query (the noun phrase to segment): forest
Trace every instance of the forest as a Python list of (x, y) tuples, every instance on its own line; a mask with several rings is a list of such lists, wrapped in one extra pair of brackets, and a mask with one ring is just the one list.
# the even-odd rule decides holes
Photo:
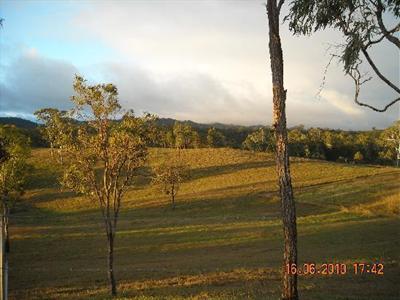
[[(387, 165), (396, 165), (398, 160), (400, 140), (400, 120), (385, 129), (373, 129), (366, 131), (347, 131), (338, 129), (316, 128), (306, 128), (302, 125), (288, 128), (289, 152), (291, 156), (318, 159), (346, 163), (367, 163)], [(190, 121), (179, 121), (171, 119), (158, 118), (156, 122), (157, 130), (157, 136), (150, 146), (168, 148), (204, 148), (229, 147), (235, 149), (241, 149), (253, 151), (265, 151), (273, 153), (275, 147), (274, 136), (272, 128), (267, 126), (246, 126), (219, 124), (201, 124)], [(35, 122), (17, 118), (8, 118), (0, 118), (0, 124), (7, 125), (14, 125), (23, 134), (29, 138), (32, 147), (49, 147), (48, 143), (41, 134), (42, 126)]]

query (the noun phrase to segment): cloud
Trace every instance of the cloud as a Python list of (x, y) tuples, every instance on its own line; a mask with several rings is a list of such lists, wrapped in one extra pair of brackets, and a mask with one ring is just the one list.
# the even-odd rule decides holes
[(72, 85), (73, 75), (79, 71), (71, 64), (63, 61), (40, 56), (41, 55), (34, 49), (28, 49), (19, 54), (21, 55), (8, 65), (4, 67), (3, 81), (0, 84), (0, 91), (2, 100), (0, 104), (0, 110), (3, 114), (8, 112), (23, 113), (32, 113), (39, 108), (48, 107), (58, 107), (64, 109), (68, 107), (68, 101), (66, 101), (72, 94)]
[[(51, 26), (46, 27), (43, 48), (60, 49), (54, 46), (61, 38), (66, 45), (74, 45), (62, 53), (63, 60), (47, 57), (43, 53), (56, 53), (49, 51), (40, 51), (22, 36), (18, 37), (27, 44), (18, 51), (8, 51), (1, 63), (0, 91), (3, 99), (0, 105), (1, 112), (30, 113), (39, 108), (49, 106), (65, 108), (69, 105), (68, 97), (73, 94), (72, 83), (74, 73), (79, 73), (93, 82), (112, 82), (118, 86), (123, 107), (156, 113), (163, 117), (190, 119), (201, 122), (224, 122), (240, 124), (270, 124), (272, 120), (272, 97), (267, 35), (268, 28), (263, 2), (221, 1), (192, 2), (172, 1), (165, 2), (146, 1), (122, 2), (87, 2), (83, 5), (74, 4), (74, 12), (69, 18), (57, 17), (60, 21), (55, 29)], [(285, 87), (288, 91), (287, 108), (289, 126), (304, 124), (308, 126), (335, 127), (350, 129), (378, 127), (386, 127), (399, 117), (399, 104), (386, 113), (379, 114), (357, 106), (352, 99), (354, 91), (351, 80), (344, 76), (340, 65), (332, 64), (328, 72), (323, 97), (318, 100), (315, 96), (321, 83), (325, 66), (329, 59), (325, 52), (327, 44), (339, 41), (342, 36), (332, 31), (314, 34), (310, 37), (292, 37), (285, 24), (281, 27), (285, 67)], [(366, 102), (380, 106), (394, 96), (378, 79), (363, 87), (361, 96)], [(372, 54), (382, 63), (384, 73), (398, 82), (398, 65), (391, 63), (397, 54), (384, 45), (381, 51)], [(82, 49), (76, 46), (83, 43), (96, 45), (91, 49)], [(101, 44), (113, 50), (105, 54), (101, 50)], [(32, 26), (41, 32), (45, 29), (35, 27), (35, 18), (31, 16)], [(92, 52), (101, 54), (95, 58), (87, 54)], [(50, 22), (54, 20), (50, 15), (46, 20)]]
[(352, 101), (348, 95), (332, 90), (327, 89), (322, 91), (321, 96), (322, 98), (326, 100), (330, 103), (335, 107), (344, 113), (350, 116), (357, 116), (361, 115), (365, 113), (365, 111), (360, 108), (361, 107), (355, 105)]
[(215, 122), (215, 121), (232, 123), (251, 124), (263, 119), (272, 106), (269, 101), (260, 101), (262, 96), (256, 92), (254, 88), (245, 84), (233, 84), (229, 82), (222, 82), (206, 73), (194, 72), (188, 72), (173, 76), (159, 76), (136, 65), (124, 65), (112, 63), (103, 65), (92, 71), (102, 75), (105, 81), (113, 82), (118, 86), (122, 105), (126, 108), (133, 108), (139, 111), (147, 111), (156, 113), (164, 117), (172, 117), (182, 119), (189, 119), (204, 122)]
[[(169, 115), (180, 117), (185, 116), (204, 121), (219, 121), (230, 120), (237, 123), (254, 124), (271, 122), (271, 86), (267, 36), (267, 22), (262, 1), (246, 2), (217, 2), (186, 3), (171, 1), (167, 3), (124, 2), (117, 5), (102, 3), (81, 11), (71, 23), (82, 29), (83, 34), (93, 36), (107, 44), (113, 46), (123, 59), (130, 60), (139, 67), (145, 69), (154, 86), (152, 99), (159, 99), (152, 102), (151, 107)], [(378, 124), (386, 126), (398, 117), (398, 106), (383, 114), (377, 114), (355, 105), (352, 99), (354, 91), (351, 80), (343, 74), (341, 65), (332, 64), (327, 75), (325, 98), (318, 102), (315, 97), (321, 83), (325, 66), (329, 59), (326, 49), (328, 44), (339, 42), (342, 38), (340, 34), (331, 30), (326, 33), (317, 33), (310, 37), (292, 37), (286, 26), (282, 26), (282, 40), (284, 51), (286, 88), (292, 96), (288, 99), (288, 107), (296, 107), (296, 113), (289, 109), (288, 121), (292, 124), (296, 122), (324, 126), (348, 127), (348, 123), (355, 128), (369, 128)], [(372, 104), (379, 104), (391, 93), (376, 80), (363, 88), (362, 95)], [(398, 79), (398, 68), (388, 63), (390, 57), (396, 57), (391, 48), (385, 46), (375, 55), (391, 78)], [(156, 90), (161, 96), (154, 95)], [(156, 79), (164, 77), (164, 81)]]

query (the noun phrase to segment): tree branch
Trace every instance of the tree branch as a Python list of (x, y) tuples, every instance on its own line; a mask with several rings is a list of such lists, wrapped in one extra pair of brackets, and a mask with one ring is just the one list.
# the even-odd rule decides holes
[(381, 1), (382, 0), (378, 0), (378, 4), (377, 9), (375, 12), (375, 16), (376, 15), (379, 27), (387, 40), (388, 40), (398, 47), (399, 49), (400, 47), (400, 40), (391, 33), (394, 32), (395, 32), (397, 28), (400, 24), (390, 31), (388, 31), (383, 22), (382, 14), (383, 10), (383, 5)]
[(366, 58), (368, 62), (374, 71), (382, 81), (383, 81), (394, 90), (398, 93), (400, 94), (400, 89), (385, 77), (379, 70), (375, 64), (372, 60), (368, 53), (366, 48), (364, 46), (361, 50)]
[(368, 36), (369, 40), (368, 42), (365, 46), (365, 48), (367, 48), (372, 45), (376, 44), (382, 41), (385, 37), (385, 35), (382, 35), (382, 36), (375, 40), (371, 40)]
[(362, 80), (362, 76), (359, 71), (358, 66), (358, 65), (355, 66), (349, 74), (352, 78), (354, 82), (355, 86), (355, 91), (354, 100), (356, 104), (369, 108), (377, 112), (384, 112), (390, 107), (396, 103), (400, 101), (400, 97), (397, 98), (393, 100), (384, 107), (380, 109), (380, 108), (375, 107), (366, 103), (361, 102), (358, 100), (361, 86), (363, 84), (371, 79), (371, 77), (364, 80)]
[(278, 14), (280, 14), (281, 8), (283, 5), (285, 1), (286, 0), (280, 0), (278, 4)]

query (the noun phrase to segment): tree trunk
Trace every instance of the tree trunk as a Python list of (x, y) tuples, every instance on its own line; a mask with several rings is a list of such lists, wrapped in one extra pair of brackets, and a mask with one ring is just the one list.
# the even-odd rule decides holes
[(108, 240), (108, 275), (111, 288), (111, 293), (112, 297), (117, 295), (117, 290), (116, 283), (114, 275), (114, 258), (113, 260), (114, 252), (114, 238), (115, 236), (111, 233), (110, 232), (107, 236)]
[(6, 203), (4, 203), (3, 206), (3, 211), (4, 223), (3, 221), (4, 226), (4, 230), (5, 248), (5, 252), (6, 258), (8, 258), (8, 254), (10, 251), (9, 229), (9, 209)]
[(172, 208), (174, 211), (175, 207), (175, 188), (174, 183), (172, 186), (171, 193)]
[(267, 12), (269, 24), (269, 43), (270, 59), (272, 75), (273, 99), (273, 126), (275, 130), (276, 146), (276, 167), (280, 191), (284, 239), (283, 280), (282, 300), (293, 300), (298, 299), (297, 284), (297, 275), (287, 273), (285, 266), (288, 265), (297, 264), (297, 239), (296, 218), (295, 205), (291, 181), (288, 148), (285, 107), (286, 97), (286, 93), (283, 82), (283, 59), (279, 28), (279, 9), (276, 0), (268, 0), (267, 5)]

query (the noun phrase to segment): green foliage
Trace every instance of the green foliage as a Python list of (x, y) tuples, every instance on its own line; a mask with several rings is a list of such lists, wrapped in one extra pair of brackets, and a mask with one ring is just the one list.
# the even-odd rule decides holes
[[(38, 111), (36, 115), (45, 122), (45, 133), (49, 142), (60, 149), (61, 162), (64, 167), (64, 171), (61, 182), (66, 187), (76, 192), (84, 194), (90, 198), (97, 201), (102, 211), (107, 217), (112, 219), (117, 218), (123, 195), (127, 188), (131, 183), (137, 169), (144, 165), (147, 155), (147, 146), (151, 141), (154, 132), (153, 128), (154, 116), (135, 117), (132, 111), (125, 112), (120, 120), (115, 121), (122, 113), (118, 98), (118, 90), (114, 85), (110, 84), (87, 85), (85, 80), (81, 76), (76, 76), (74, 86), (76, 94), (71, 99), (75, 106), (70, 112), (61, 112), (55, 109), (46, 109)], [(115, 233), (115, 224), (107, 232), (111, 234)], [(82, 119), (79, 123), (76, 119)]]
[[(291, 2), (289, 15), (284, 19), (289, 20), (289, 28), (295, 34), (299, 34), (306, 35), (316, 31), (331, 28), (338, 30), (344, 37), (344, 42), (329, 47), (334, 49), (329, 62), (325, 71), (325, 74), (333, 58), (338, 58), (343, 67), (345, 74), (351, 77), (355, 88), (354, 100), (358, 105), (369, 108), (378, 112), (383, 112), (396, 103), (400, 101), (400, 89), (397, 82), (392, 81), (381, 72), (377, 60), (373, 58), (370, 54), (375, 46), (387, 42), (391, 42), (387, 45), (395, 46), (397, 52), (400, 47), (400, 40), (398, 36), (400, 25), (397, 20), (400, 15), (400, 0), (378, 0), (374, 1), (356, 0), (334, 0), (336, 1), (324, 0), (320, 1), (314, 0), (295, 0)], [(366, 77), (367, 74), (360, 70), (360, 65), (365, 61), (372, 69), (377, 77), (396, 93), (395, 99), (388, 102), (383, 108), (379, 108), (359, 100), (359, 96), (362, 85), (369, 81), (373, 77)], [(396, 20), (396, 24), (392, 25), (390, 28), (386, 26), (386, 18)]]
[(343, 63), (345, 72), (349, 74), (358, 62), (361, 49), (370, 47), (369, 42), (379, 40), (383, 32), (379, 25), (380, 11), (384, 11), (388, 13), (392, 13), (394, 17), (399, 17), (400, 5), (400, 1), (378, 1), (379, 3), (375, 4), (371, 1), (357, 0), (335, 1), (325, 0), (321, 1), (301, 0), (296, 0), (291, 2), (290, 7), (290, 14), (284, 19), (289, 20), (289, 28), (296, 34), (308, 35), (316, 31), (323, 30), (329, 27), (340, 30), (346, 37), (346, 42), (342, 46), (342, 51), (340, 58)]
[(30, 156), (30, 141), (19, 129), (14, 126), (2, 125), (0, 128), (0, 138), (2, 150), (2, 159), (0, 163), (0, 194), (2, 198), (2, 201), (10, 201), (19, 197), (19, 195), (23, 192), (27, 177), (27, 174), (30, 169), (26, 159)]
[(357, 162), (361, 162), (365, 159), (364, 158), (363, 154), (359, 151), (357, 151), (354, 156), (354, 161)]
[(243, 143), (243, 148), (248, 150), (255, 151), (268, 151), (273, 152), (275, 143), (274, 139), (273, 132), (269, 130), (266, 128), (260, 128), (260, 129), (248, 135)]
[(16, 117), (0, 117), (0, 125), (12, 125), (18, 128), (21, 132), (23, 134), (29, 138), (31, 142), (31, 146), (34, 147), (47, 147), (48, 145), (44, 139), (42, 137), (40, 126), (36, 123), (31, 121)]
[(396, 121), (394, 124), (383, 131), (380, 136), (378, 142), (381, 147), (381, 151), (379, 152), (379, 156), (382, 160), (387, 161), (393, 161), (397, 160), (397, 163), (400, 159), (400, 121)]
[(288, 134), (289, 140), (289, 153), (293, 156), (322, 159), (333, 161), (348, 162), (353, 161), (356, 153), (359, 152), (363, 155), (363, 161), (373, 163), (389, 163), (396, 159), (398, 146), (394, 133), (397, 129), (396, 124), (383, 131), (375, 130), (360, 132), (354, 132), (316, 128), (304, 129), (303, 127), (290, 129)]
[(48, 142), (50, 146), (52, 155), (53, 155), (53, 149), (61, 147), (63, 143), (60, 139), (59, 132), (67, 132), (71, 122), (66, 121), (68, 117), (66, 111), (59, 111), (58, 109), (50, 108), (44, 108), (46, 109), (41, 109), (35, 112), (35, 115), (39, 121), (42, 121), (44, 126), (40, 128), (42, 134)]
[[(176, 121), (172, 130), (174, 138), (175, 143), (175, 147), (181, 149), (185, 149), (189, 148), (194, 147), (194, 143), (193, 139), (194, 137), (192, 127), (188, 124), (181, 123)], [(198, 141), (196, 141), (196, 146), (198, 143)]]
[(207, 136), (207, 145), (210, 147), (224, 147), (226, 144), (226, 139), (224, 135), (218, 130), (214, 127), (212, 127), (208, 129)]
[[(125, 113), (119, 122), (113, 121), (121, 114), (121, 108), (118, 101), (118, 92), (116, 87), (110, 84), (101, 84), (88, 87), (82, 77), (77, 76), (73, 85), (77, 94), (71, 98), (75, 105), (70, 117), (84, 118), (85, 122), (73, 122), (64, 115), (57, 113), (52, 114), (50, 125), (54, 124), (56, 142), (62, 149), (62, 154), (65, 158), (66, 167), (62, 183), (66, 186), (76, 191), (98, 199), (102, 203), (106, 201), (104, 197), (113, 198), (118, 202), (124, 190), (130, 184), (135, 171), (144, 164), (147, 154), (146, 145), (150, 142), (149, 138), (154, 118), (150, 115), (146, 115), (142, 118), (135, 117), (131, 111)], [(47, 131), (51, 129), (46, 126)]]

